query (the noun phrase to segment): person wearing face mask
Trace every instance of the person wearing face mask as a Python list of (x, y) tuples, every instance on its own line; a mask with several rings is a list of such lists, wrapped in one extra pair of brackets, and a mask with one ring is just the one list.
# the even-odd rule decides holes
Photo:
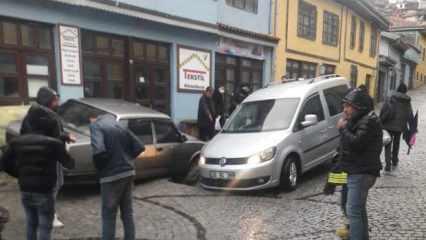
[(354, 240), (368, 240), (369, 236), (367, 210), (366, 205), (369, 189), (376, 183), (376, 178), (380, 176), (380, 171), (382, 168), (380, 158), (383, 142), (383, 136), (381, 121), (374, 111), (371, 98), (363, 89), (354, 89), (345, 96), (343, 100), (343, 117), (338, 121), (337, 126), (341, 135), (341, 154), (340, 167), (342, 171), (347, 173), (347, 194), (346, 211), (349, 222), (349, 239)]
[[(48, 87), (41, 87), (38, 92), (36, 98), (36, 103), (33, 103), (23, 121), (21, 129), (21, 135), (34, 133), (36, 128), (42, 128), (45, 132), (47, 136), (58, 139), (65, 143), (75, 142), (75, 138), (72, 134), (65, 132), (59, 116), (57, 113), (60, 103), (59, 94), (54, 90)], [(58, 162), (57, 165), (57, 181), (53, 193), (55, 199), (64, 182), (63, 173), (63, 168), (62, 164)], [(56, 214), (55, 215), (53, 225), (55, 227), (64, 227), (63, 223), (58, 218)]]

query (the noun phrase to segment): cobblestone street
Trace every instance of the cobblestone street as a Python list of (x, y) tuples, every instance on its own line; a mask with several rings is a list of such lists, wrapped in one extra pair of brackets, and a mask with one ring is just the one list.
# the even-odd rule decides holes
[[(229, 240), (233, 239), (258, 240), (289, 239), (293, 240), (324, 239), (335, 239), (334, 230), (341, 225), (341, 212), (339, 206), (339, 193), (328, 197), (321, 194), (327, 172), (326, 168), (319, 168), (303, 176), (303, 181), (296, 191), (289, 193), (270, 191), (247, 193), (228, 193), (204, 190), (200, 188), (172, 183), (165, 179), (158, 179), (138, 183), (135, 188), (134, 205), (138, 239), (161, 240), (177, 239), (182, 240)], [(409, 93), (413, 98), (413, 108), (419, 111), (420, 117), (417, 144), (408, 156), (405, 143), (401, 142), (400, 163), (398, 169), (391, 174), (382, 176), (369, 194), (368, 207), (372, 240), (413, 239), (426, 239), (426, 177), (424, 173), (426, 168), (426, 134), (423, 130), (426, 124), (422, 117), (426, 110), (426, 86)], [(99, 239), (101, 227), (100, 214), (100, 196), (97, 187), (64, 188), (57, 204), (57, 210), (61, 219), (65, 224), (65, 228), (55, 230), (55, 239)], [(9, 240), (24, 239), (24, 217), (16, 184), (0, 175), (0, 203), (11, 212), (11, 222), (6, 226), (4, 239)], [(118, 220), (118, 236), (122, 236), (121, 224)]]

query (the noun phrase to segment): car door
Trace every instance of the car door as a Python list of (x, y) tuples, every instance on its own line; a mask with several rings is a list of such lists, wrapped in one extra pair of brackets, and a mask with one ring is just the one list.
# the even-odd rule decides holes
[(342, 100), (348, 91), (348, 85), (340, 85), (338, 86), (332, 87), (324, 90), (323, 92), (327, 107), (328, 117), (329, 115), (328, 126), (328, 133), (329, 139), (327, 142), (327, 152), (332, 153), (336, 151), (338, 147), (339, 143), (340, 135), (338, 130), (336, 127), (338, 121), (342, 115), (343, 108), (342, 105)]
[(171, 120), (165, 119), (157, 119), (153, 120), (154, 130), (154, 137), (155, 147), (157, 154), (156, 167), (160, 168), (167, 172), (169, 170), (173, 157), (173, 152), (174, 148), (178, 146), (181, 142), (181, 135), (176, 128), (174, 124)]
[(153, 124), (150, 119), (130, 119), (128, 120), (124, 120), (124, 123), (128, 128), (131, 131), (142, 141), (145, 147), (144, 153), (140, 154), (136, 160), (135, 165), (137, 176), (138, 178), (143, 176), (145, 177), (149, 176), (153, 176), (156, 174), (155, 169), (156, 168), (157, 152), (154, 145), (154, 139)]
[[(324, 144), (328, 137), (327, 124), (325, 117), (323, 106), (319, 95), (320, 94), (316, 93), (308, 98), (303, 105), (302, 109), (299, 114), (298, 118), (298, 122), (296, 130), (299, 135), (299, 142), (300, 146), (303, 151), (304, 167), (308, 169), (316, 165), (324, 159), (326, 152)], [(314, 125), (304, 128), (301, 125), (305, 118), (305, 116), (311, 114), (315, 114), (318, 119), (318, 123)]]

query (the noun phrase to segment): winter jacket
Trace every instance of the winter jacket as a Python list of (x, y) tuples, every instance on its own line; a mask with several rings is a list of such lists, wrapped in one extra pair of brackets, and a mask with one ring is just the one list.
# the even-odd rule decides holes
[(90, 125), (91, 137), (91, 143), (94, 163), (99, 175), (101, 184), (102, 183), (112, 182), (127, 177), (135, 175), (135, 166), (134, 159), (145, 150), (142, 142), (131, 132), (120, 125), (112, 115), (108, 114), (97, 117), (96, 121)]
[(408, 95), (399, 92), (395, 92), (385, 103), (380, 113), (380, 117), (383, 125), (383, 128), (390, 131), (399, 132), (404, 132), (407, 128), (407, 123), (410, 115), (412, 114), (411, 99)]
[[(47, 136), (58, 139), (64, 142), (69, 141), (69, 134), (64, 131), (62, 123), (57, 113), (48, 108), (47, 107), (37, 103), (34, 103), (31, 107), (23, 120), (20, 132), (21, 135), (26, 134), (39, 134)], [(57, 181), (57, 190), (64, 184), (63, 171), (62, 167), (58, 162), (57, 171), (58, 176)], [(47, 102), (41, 99), (37, 101), (44, 103)]]
[(349, 174), (370, 174), (375, 176), (379, 176), (382, 167), (380, 159), (380, 155), (382, 150), (382, 136), (383, 134), (380, 119), (372, 110), (371, 112), (354, 117), (350, 120), (345, 128), (340, 129), (341, 137), (341, 169)]
[(11, 175), (17, 177), (21, 191), (25, 192), (46, 193), (51, 193), (56, 186), (57, 180), (57, 162), (70, 169), (74, 168), (75, 162), (68, 154), (66, 150), (65, 145), (61, 140), (54, 138), (38, 134), (26, 134), (14, 138), (8, 145), (5, 152), (2, 157), (3, 166), (5, 171)]
[[(198, 112), (198, 126), (201, 127), (207, 127), (214, 126), (214, 121), (215, 113), (214, 104), (211, 98), (206, 97), (208, 96), (203, 95), (200, 99), (199, 101)], [(212, 119), (209, 118), (211, 117)]]
[(225, 113), (224, 99), (224, 95), (222, 93), (221, 94), (217, 88), (214, 92), (213, 97), (214, 106), (216, 114), (216, 118), (218, 116), (223, 116)]

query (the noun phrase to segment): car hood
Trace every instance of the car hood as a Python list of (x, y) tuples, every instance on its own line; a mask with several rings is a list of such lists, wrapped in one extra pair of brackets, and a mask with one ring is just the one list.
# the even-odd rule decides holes
[(265, 150), (271, 147), (275, 147), (290, 134), (290, 130), (284, 130), (280, 131), (261, 132), (253, 133), (220, 133), (213, 138), (204, 148), (202, 152), (205, 157), (212, 158), (219, 158), (223, 157), (230, 158), (240, 158), (249, 157), (260, 152)]

